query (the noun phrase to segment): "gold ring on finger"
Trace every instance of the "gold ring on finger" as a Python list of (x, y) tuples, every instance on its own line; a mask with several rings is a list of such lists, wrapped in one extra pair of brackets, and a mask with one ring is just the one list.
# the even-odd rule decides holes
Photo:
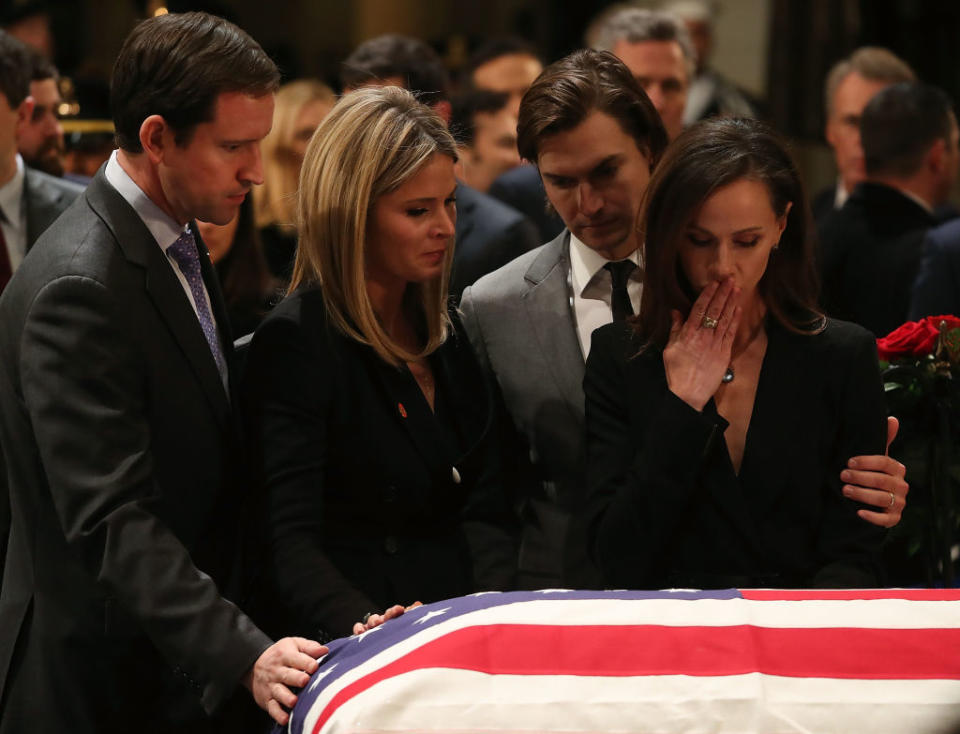
[(895, 504), (896, 496), (894, 492), (890, 491), (889, 490), (890, 497), (890, 501), (888, 507), (888, 509), (893, 508), (894, 504)]
[(702, 320), (701, 324), (703, 328), (710, 329), (716, 329), (718, 325), (718, 320), (715, 319), (706, 315), (705, 315)]

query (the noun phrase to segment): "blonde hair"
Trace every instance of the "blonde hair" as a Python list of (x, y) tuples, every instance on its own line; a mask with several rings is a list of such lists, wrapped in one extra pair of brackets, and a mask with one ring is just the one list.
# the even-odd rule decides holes
[(308, 146), (301, 171), (297, 213), (299, 241), (289, 292), (304, 284), (320, 283), (328, 317), (337, 329), (352, 339), (372, 347), (382, 359), (392, 364), (420, 359), (437, 349), (445, 340), (448, 332), (447, 295), (453, 247), (446, 250), (441, 278), (408, 285), (405, 297), (420, 302), (426, 329), (426, 344), (420, 353), (410, 353), (389, 337), (375, 313), (366, 285), (366, 237), (369, 214), (378, 198), (397, 189), (425, 166), (436, 153), (456, 160), (455, 143), (444, 122), (431, 109), (417, 101), (410, 92), (396, 87), (363, 88), (345, 95), (323, 121)]
[(303, 79), (284, 84), (278, 91), (276, 96), (272, 130), (261, 143), (264, 183), (254, 188), (254, 218), (257, 229), (273, 225), (294, 228), (296, 193), (299, 175), (298, 163), (291, 152), (298, 117), (305, 106), (318, 101), (326, 103), (331, 107), (336, 103), (336, 96), (330, 88), (321, 82), (313, 79)]

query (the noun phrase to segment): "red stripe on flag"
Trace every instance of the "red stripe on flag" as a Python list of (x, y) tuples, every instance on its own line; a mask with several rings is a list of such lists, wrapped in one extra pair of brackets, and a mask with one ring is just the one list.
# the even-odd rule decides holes
[(848, 589), (828, 590), (738, 589), (744, 599), (760, 601), (853, 600), (869, 600), (880, 599), (887, 600), (932, 601), (960, 601), (960, 589), (874, 589), (852, 590)]
[(626, 676), (662, 675), (723, 676), (758, 672), (776, 676), (857, 679), (960, 679), (960, 629), (770, 628), (745, 625), (726, 626), (592, 625), (567, 626), (505, 624), (466, 627), (431, 641), (343, 688), (327, 705), (312, 730), (316, 734), (341, 704), (385, 679), (419, 669), (432, 668), (462, 669), (497, 675), (547, 675)]

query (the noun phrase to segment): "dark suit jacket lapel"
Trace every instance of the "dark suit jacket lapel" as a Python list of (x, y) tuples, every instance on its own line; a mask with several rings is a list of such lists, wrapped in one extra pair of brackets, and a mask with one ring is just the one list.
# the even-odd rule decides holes
[(570, 308), (570, 296), (568, 280), (569, 266), (569, 232), (565, 230), (559, 236), (546, 245), (527, 271), (525, 278), (529, 288), (523, 299), (527, 317), (547, 370), (579, 421), (584, 418), (584, 404), (582, 387), (585, 365)]
[(62, 210), (57, 204), (64, 194), (47, 185), (28, 168), (24, 170), (24, 190), (23, 194), (26, 214), (26, 250), (28, 251), (41, 233), (57, 218)]
[[(216, 416), (226, 425), (229, 417), (229, 403), (220, 375), (195, 313), (180, 283), (153, 236), (133, 209), (107, 181), (102, 168), (87, 188), (86, 197), (91, 206), (112, 232), (128, 261), (144, 269), (146, 289), (203, 388)], [(209, 258), (201, 257), (202, 263)], [(211, 291), (211, 302), (215, 297)], [(210, 281), (204, 272), (205, 280)]]

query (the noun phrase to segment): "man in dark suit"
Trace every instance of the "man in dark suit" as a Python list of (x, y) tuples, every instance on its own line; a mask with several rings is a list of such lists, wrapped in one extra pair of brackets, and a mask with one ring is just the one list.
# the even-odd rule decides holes
[(18, 139), (26, 123), (31, 120), (36, 107), (35, 100), (30, 94), (31, 51), (20, 41), (0, 30), (0, 210), (2, 217), (0, 224), (0, 292), (38, 237), (82, 191), (81, 187), (26, 167), (23, 159), (18, 153)]
[[(689, 86), (695, 70), (696, 56), (691, 40), (681, 20), (670, 13), (634, 7), (616, 7), (613, 11), (601, 13), (587, 31), (588, 42), (594, 49), (610, 51), (625, 64), (653, 103), (670, 140), (679, 135), (683, 128)], [(543, 186), (534, 167), (516, 169), (498, 178), (489, 191), (492, 195), (515, 207), (537, 223), (544, 240), (551, 239), (563, 228), (551, 211), (545, 212)]]
[(59, 73), (52, 63), (37, 50), (28, 47), (30, 80), (29, 93), (34, 102), (31, 114), (18, 125), (18, 148), (28, 166), (58, 178), (64, 175), (64, 157), (65, 151), (64, 130), (60, 120), (59, 108), (63, 101), (58, 85)]
[[(651, 170), (668, 143), (657, 112), (627, 67), (608, 52), (578, 51), (548, 67), (522, 99), (517, 137), (522, 157), (537, 163), (549, 200), (568, 227), (557, 237), (466, 288), (461, 305), (464, 326), (477, 353), (499, 386), (511, 423), (504, 433), (512, 470), (521, 486), (523, 532), (519, 560), (520, 583), (526, 587), (590, 587), (599, 583), (599, 576), (588, 556), (582, 504), (586, 486), (583, 377), (593, 329), (638, 311), (643, 278), (637, 219)], [(864, 518), (888, 527), (899, 521), (907, 490), (903, 466), (885, 456), (857, 457), (859, 469), (842, 477), (851, 489), (850, 497), (885, 509)]]
[(489, 39), (478, 47), (469, 58), (464, 73), (464, 87), (507, 94), (507, 108), (513, 117), (517, 117), (522, 97), (533, 82), (544, 68), (536, 48), (526, 41), (517, 37), (506, 36)]
[[(455, 252), (450, 284), (450, 294), (458, 300), (462, 289), (480, 277), (537, 246), (539, 242), (536, 228), (528, 219), (514, 209), (458, 181)], [(400, 35), (385, 35), (368, 40), (356, 48), (342, 65), (341, 81), (345, 91), (371, 85), (392, 85), (404, 87), (413, 92), (419, 101), (429, 106), (449, 124), (451, 117), (451, 105), (448, 98), (448, 77), (439, 56), (422, 41)]]
[(825, 80), (824, 99), (826, 118), (825, 137), (832, 150), (837, 171), (837, 183), (821, 191), (813, 198), (811, 206), (817, 227), (821, 230), (830, 214), (841, 208), (855, 187), (865, 179), (864, 157), (860, 137), (860, 122), (865, 106), (876, 93), (894, 83), (915, 81), (916, 77), (909, 65), (885, 48), (867, 46), (856, 49), (850, 56), (839, 61), (830, 69)]
[(0, 300), (0, 438), (7, 457), (12, 518), (0, 606), (0, 732), (210, 731), (214, 716), (242, 682), (278, 722), (287, 720), (282, 707), (296, 701), (287, 686), (303, 686), (325, 648), (310, 640), (285, 639), (273, 644), (227, 597), (236, 591), (237, 533), (243, 471), (231, 414), (230, 342), (224, 305), (206, 250), (193, 234), (196, 218), (224, 225), (232, 219), (251, 186), (261, 180), (259, 142), (270, 129), (278, 72), (259, 46), (240, 29), (211, 15), (165, 15), (142, 22), (125, 41), (113, 71), (112, 96), (119, 148), (81, 196), (30, 251)]
[(822, 303), (829, 315), (861, 324), (881, 338), (907, 320), (912, 287), (918, 270), (925, 234), (935, 223), (933, 208), (945, 200), (956, 175), (958, 160), (958, 132), (950, 101), (942, 91), (928, 85), (907, 82), (892, 85), (877, 93), (865, 107), (860, 125), (867, 179), (856, 187), (845, 205), (825, 222), (821, 238), (823, 281)]

